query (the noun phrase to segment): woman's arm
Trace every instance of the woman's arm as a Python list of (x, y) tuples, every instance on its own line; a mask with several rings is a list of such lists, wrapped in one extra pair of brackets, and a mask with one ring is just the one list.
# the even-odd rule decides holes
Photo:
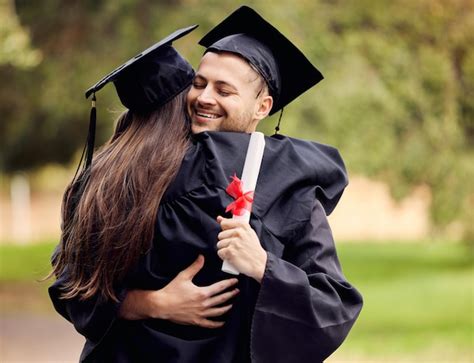
[(208, 328), (217, 328), (223, 326), (224, 322), (213, 321), (207, 318), (221, 316), (232, 308), (231, 304), (217, 307), (237, 295), (240, 290), (236, 288), (226, 291), (238, 282), (237, 278), (226, 279), (204, 287), (197, 286), (191, 281), (204, 265), (204, 258), (201, 254), (193, 264), (178, 274), (170, 283), (160, 290), (132, 290), (128, 292), (119, 311), (120, 317), (129, 320), (136, 320), (150, 318), (166, 319), (179, 324), (188, 325), (196, 325)]
[(117, 319), (136, 320), (150, 318), (156, 318), (169, 320), (179, 324), (190, 325), (196, 325), (208, 328), (217, 328), (226, 323), (211, 320), (207, 318), (221, 316), (231, 308), (230, 304), (220, 307), (215, 307), (226, 302), (240, 292), (236, 288), (226, 291), (237, 283), (238, 279), (226, 279), (204, 287), (198, 287), (191, 282), (194, 277), (204, 265), (204, 256), (199, 256), (197, 260), (187, 268), (178, 274), (170, 283), (160, 290), (128, 290), (124, 287), (116, 292), (120, 302), (104, 301), (95, 297), (83, 301), (78, 298), (64, 299), (60, 298), (66, 275), (61, 276), (49, 289), (49, 294), (55, 308), (59, 314), (72, 323), (78, 332), (97, 345), (104, 337)]

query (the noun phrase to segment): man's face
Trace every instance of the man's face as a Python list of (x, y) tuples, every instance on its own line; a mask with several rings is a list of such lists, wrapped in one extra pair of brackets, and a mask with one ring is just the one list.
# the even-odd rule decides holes
[(268, 112), (262, 117), (261, 113), (262, 109), (262, 98), (257, 96), (261, 89), (262, 83), (260, 77), (249, 65), (245, 60), (231, 53), (219, 53), (207, 52), (202, 59), (191, 88), (187, 96), (187, 108), (192, 121), (192, 132), (197, 133), (205, 131), (223, 131), (250, 132), (254, 131), (258, 123)]

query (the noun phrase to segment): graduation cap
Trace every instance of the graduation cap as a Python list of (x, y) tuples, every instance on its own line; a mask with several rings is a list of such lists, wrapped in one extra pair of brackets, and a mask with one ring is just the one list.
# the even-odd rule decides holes
[(323, 79), (322, 75), (295, 45), (256, 12), (248, 6), (242, 6), (235, 11), (210, 31), (200, 40), (199, 44), (207, 48), (207, 51), (234, 53), (242, 57), (255, 67), (266, 81), (274, 101), (270, 116), (281, 109), (307, 90)]
[(92, 94), (92, 104), (87, 142), (82, 155), (76, 175), (85, 156), (84, 170), (88, 169), (91, 164), (95, 140), (96, 114), (95, 102), (96, 98), (95, 93), (101, 89), (109, 82), (113, 82), (122, 104), (133, 112), (138, 113), (148, 112), (165, 104), (191, 84), (194, 77), (194, 72), (191, 66), (172, 46), (172, 42), (184, 36), (194, 30), (199, 25), (194, 25), (189, 27), (177, 30), (168, 36), (129, 60), (115, 69), (86, 91), (85, 95), (88, 99)]

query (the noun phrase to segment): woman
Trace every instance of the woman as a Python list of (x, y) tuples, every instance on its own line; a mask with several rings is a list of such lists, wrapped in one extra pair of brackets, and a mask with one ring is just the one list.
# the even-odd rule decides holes
[[(150, 249), (158, 206), (164, 192), (177, 172), (189, 144), (189, 126), (185, 121), (185, 97), (194, 75), (192, 68), (171, 46), (171, 42), (193, 30), (195, 26), (177, 31), (112, 72), (93, 87), (94, 94), (108, 82), (113, 81), (124, 105), (130, 109), (118, 119), (114, 135), (98, 154), (91, 166), (93, 145), (88, 144), (85, 166), (79, 177), (75, 178), (64, 194), (63, 207), (63, 228), (62, 243), (53, 260), (54, 274), (59, 275), (67, 271), (70, 280), (64, 285), (63, 298), (79, 297), (85, 300), (98, 294), (104, 299), (118, 301), (114, 287), (136, 263), (139, 256)], [(173, 71), (165, 78), (166, 89), (160, 83), (167, 68)], [(88, 140), (93, 140), (95, 129), (89, 135)]]
[[(127, 63), (93, 87), (93, 92), (112, 79), (123, 104), (130, 110), (120, 121), (114, 136), (68, 191), (64, 203), (63, 237), (53, 259), (55, 275), (59, 278), (49, 291), (57, 311), (68, 319), (87, 340), (80, 361), (97, 362), (233, 362), (265, 361), (265, 350), (281, 351), (286, 345), (268, 346), (284, 337), (288, 346), (305, 337), (315, 360), (321, 360), (340, 343), (357, 316), (361, 301), (358, 292), (345, 281), (339, 265), (325, 217), (335, 206), (346, 184), (344, 167), (336, 150), (326, 146), (280, 136), (269, 137), (250, 222), (270, 258), (262, 285), (244, 275), (238, 276), (240, 293), (225, 292), (224, 307), (214, 311), (225, 324), (214, 321), (216, 329), (182, 324), (165, 316), (132, 320), (120, 319), (117, 314), (127, 290), (136, 289), (162, 291), (169, 288), (199, 255), (203, 255), (206, 262), (201, 269), (195, 269), (190, 281), (198, 286), (213, 286), (230, 277), (221, 271), (222, 260), (216, 254), (216, 242), (220, 227), (216, 217), (225, 213), (226, 206), (234, 200), (226, 192), (230, 174), (241, 174), (249, 138), (247, 134), (213, 132), (203, 132), (188, 139), (182, 92), (190, 83), (189, 68), (168, 44), (177, 37), (175, 33), (141, 58), (151, 59), (150, 67), (146, 61)], [(330, 177), (321, 179), (318, 170), (325, 170)], [(290, 357), (280, 356), (280, 361), (292, 361)], [(293, 336), (283, 335), (294, 330)], [(296, 197), (298, 204), (290, 203)]]

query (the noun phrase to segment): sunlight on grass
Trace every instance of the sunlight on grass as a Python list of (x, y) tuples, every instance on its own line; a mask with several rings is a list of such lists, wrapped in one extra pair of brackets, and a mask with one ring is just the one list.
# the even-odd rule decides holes
[[(474, 362), (473, 346), (474, 336), (474, 271), (472, 250), (462, 245), (445, 243), (381, 244), (369, 243), (345, 244), (338, 244), (338, 252), (344, 272), (349, 281), (355, 285), (364, 296), (364, 307), (360, 317), (346, 341), (327, 362)], [(39, 285), (33, 281), (46, 275), (50, 270), (49, 259), (56, 243), (47, 243), (23, 246), (0, 245), (0, 287), (17, 286)], [(48, 298), (45, 293), (38, 296), (38, 300)], [(45, 290), (49, 283), (45, 282), (40, 289)]]
[(464, 362), (473, 361), (474, 356), (473, 349), (474, 314), (473, 303), (473, 279), (474, 273), (472, 252), (466, 246), (449, 244), (413, 244), (347, 245), (341, 244), (339, 248), (339, 254), (346, 276), (364, 295), (364, 308), (350, 335), (342, 346), (329, 361), (359, 361), (371, 358), (375, 361), (438, 362)]
[(56, 243), (47, 242), (49, 243), (42, 243), (26, 245), (0, 244), (0, 282), (14, 282), (21, 281), (25, 282), (29, 281), (33, 282), (44, 277), (49, 273), (51, 268), (50, 261), (50, 257), (55, 247)]

